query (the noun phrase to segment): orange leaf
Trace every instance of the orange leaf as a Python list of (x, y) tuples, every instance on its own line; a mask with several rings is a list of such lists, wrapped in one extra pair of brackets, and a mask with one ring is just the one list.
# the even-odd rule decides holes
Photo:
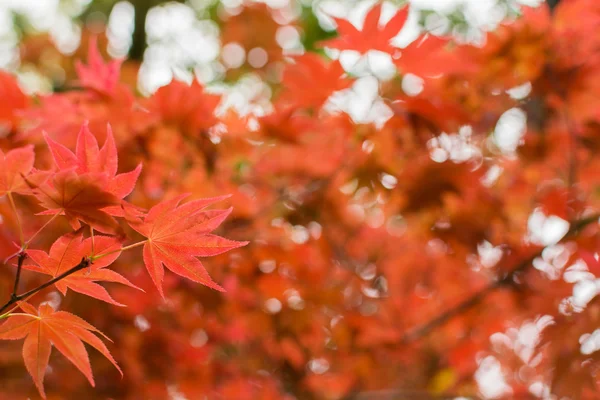
[(14, 340), (24, 338), (23, 355), (26, 368), (32, 377), (42, 397), (46, 398), (43, 383), (44, 375), (47, 368), (52, 346), (53, 345), (72, 363), (84, 374), (92, 386), (94, 386), (94, 380), (87, 352), (83, 343), (88, 343), (102, 353), (117, 369), (122, 374), (121, 370), (104, 344), (94, 333), (104, 335), (91, 325), (82, 319), (72, 314), (62, 311), (55, 312), (48, 304), (42, 304), (37, 311), (30, 304), (21, 302), (18, 306), (29, 315), (22, 314), (10, 316), (6, 322), (0, 326), (0, 339)]
[(185, 194), (160, 203), (150, 209), (143, 222), (130, 219), (129, 223), (131, 227), (148, 239), (143, 248), (143, 257), (147, 270), (163, 298), (162, 284), (164, 273), (163, 265), (176, 274), (220, 291), (225, 290), (210, 278), (203, 265), (196, 257), (200, 256), (204, 257), (217, 255), (238, 247), (245, 246), (249, 242), (239, 242), (230, 240), (211, 234), (231, 212), (231, 208), (226, 210), (202, 210), (213, 203), (224, 199), (228, 196), (195, 200), (182, 205), (178, 204), (189, 195)]

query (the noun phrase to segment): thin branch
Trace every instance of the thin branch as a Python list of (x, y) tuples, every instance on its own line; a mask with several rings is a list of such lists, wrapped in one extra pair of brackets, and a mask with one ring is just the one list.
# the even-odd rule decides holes
[(14, 284), (13, 291), (11, 297), (12, 298), (18, 297), (17, 296), (17, 292), (19, 284), (22, 267), (23, 263), (27, 256), (25, 252), (21, 251), (18, 255), (17, 264), (17, 269)]
[(40, 228), (25, 242), (25, 248), (29, 246), (29, 245), (38, 234), (40, 233), (52, 222), (61, 214), (58, 213), (56, 214), (55, 214)]
[(74, 273), (87, 267), (90, 263), (90, 258), (84, 257), (80, 262), (80, 263), (68, 270), (43, 284), (20, 295), (13, 295), (9, 301), (0, 308), (0, 314), (1, 314), (12, 305), (23, 299), (28, 297), (46, 288), (68, 276)]
[(559, 4), (560, 0), (546, 0), (546, 4), (547, 3), (551, 13), (553, 13), (557, 5)]
[[(514, 276), (532, 266), (534, 259), (541, 255), (541, 249), (539, 252), (519, 263), (508, 272), (503, 278), (490, 283), (485, 287), (472, 295), (457, 305), (418, 327), (411, 330), (402, 338), (402, 342), (407, 343), (415, 341), (424, 337), (453, 318), (464, 313), (480, 303), (490, 294), (502, 287), (514, 283)], [(569, 237), (576, 233), (591, 223), (598, 221), (600, 214), (595, 214), (591, 216), (574, 222), (565, 236), (565, 238)]]
[[(568, 132), (569, 138), (569, 154), (568, 177), (568, 184), (571, 191), (575, 185), (577, 181), (577, 139), (578, 135), (576, 131), (577, 129), (573, 123), (571, 119), (567, 110), (565, 109), (563, 112), (563, 116), (566, 127)], [(572, 192), (571, 195), (573, 197), (576, 195)]]

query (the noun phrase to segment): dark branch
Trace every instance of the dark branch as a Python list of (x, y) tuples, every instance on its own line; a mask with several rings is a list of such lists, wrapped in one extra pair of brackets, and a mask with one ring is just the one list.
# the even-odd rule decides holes
[(147, 45), (147, 40), (145, 26), (146, 19), (148, 12), (153, 5), (154, 1), (147, 0), (145, 1), (135, 3), (134, 28), (132, 39), (132, 45), (129, 51), (129, 59), (136, 60), (141, 62)]
[(552, 13), (558, 4), (559, 4), (560, 0), (546, 0), (546, 4), (547, 3), (551, 13)]
[(17, 268), (14, 285), (13, 290), (11, 297), (12, 298), (18, 297), (17, 296), (17, 292), (19, 284), (22, 267), (23, 263), (27, 256), (25, 252), (21, 251), (18, 255), (17, 264)]
[[(14, 304), (50, 286), (68, 276), (89, 266), (91, 262), (89, 258), (85, 257), (80, 261), (80, 263), (68, 270), (43, 284), (20, 295), (16, 295), (13, 293), (10, 300), (0, 308), (0, 315), (7, 309)], [(21, 255), (19, 255), (19, 260), (21, 260)], [(18, 270), (20, 270), (20, 265), (18, 265)], [(22, 260), (21, 263), (22, 266)]]
[[(145, 27), (147, 15), (151, 8), (163, 4), (168, 3), (171, 1), (159, 0), (139, 0), (134, 2), (135, 9), (134, 20), (134, 31), (132, 37), (132, 44), (129, 53), (129, 60), (143, 61), (144, 52), (147, 46), (147, 36)], [(185, 0), (174, 0), (176, 2), (184, 4)]]

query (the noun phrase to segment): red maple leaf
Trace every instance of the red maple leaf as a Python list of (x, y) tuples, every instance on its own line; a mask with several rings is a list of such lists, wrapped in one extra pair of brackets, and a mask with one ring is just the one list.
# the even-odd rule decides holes
[[(107, 181), (106, 191), (121, 199), (130, 194), (134, 188), (142, 168), (141, 163), (133, 170), (127, 173), (117, 174), (118, 162), (117, 150), (111, 127), (107, 125), (107, 133), (105, 142), (101, 150), (95, 137), (90, 131), (87, 123), (83, 123), (78, 136), (75, 155), (69, 149), (45, 135), (44, 136), (55, 162), (60, 171), (74, 169), (78, 174), (93, 173), (102, 173), (106, 175)], [(109, 215), (122, 216), (122, 210), (120, 206), (104, 208)]]
[(78, 271), (62, 279), (55, 283), (56, 288), (65, 296), (68, 289), (90, 296), (114, 305), (122, 305), (114, 300), (106, 290), (106, 289), (95, 282), (102, 281), (119, 283), (138, 288), (117, 272), (104, 268), (113, 263), (119, 257), (121, 245), (119, 241), (112, 237), (104, 236), (97, 236), (83, 240), (80, 233), (69, 233), (58, 238), (51, 247), (49, 253), (39, 250), (27, 250), (27, 256), (38, 265), (25, 265), (23, 268), (56, 277), (80, 263), (82, 258), (100, 254), (107, 254), (106, 256), (99, 258), (92, 263), (88, 269)]
[(151, 98), (148, 107), (151, 114), (159, 116), (168, 124), (179, 126), (185, 132), (196, 133), (200, 130), (208, 129), (218, 122), (214, 112), (221, 99), (221, 95), (211, 94), (206, 92), (204, 87), (195, 79), (190, 85), (180, 81), (172, 80), (169, 84), (158, 89)]
[(83, 87), (95, 90), (101, 93), (111, 95), (114, 91), (118, 83), (122, 60), (113, 60), (107, 63), (104, 62), (98, 49), (96, 37), (92, 37), (88, 45), (88, 66), (80, 62), (77, 62), (76, 69), (80, 82)]
[(17, 126), (19, 118), (17, 112), (26, 108), (29, 103), (29, 99), (21, 90), (15, 77), (7, 72), (0, 71), (0, 135), (4, 136), (12, 131)]
[(23, 177), (29, 174), (33, 168), (35, 156), (32, 144), (27, 146), (10, 150), (5, 154), (0, 149), (0, 197), (8, 193), (20, 193), (29, 191), (29, 188)]
[(390, 54), (395, 53), (398, 49), (390, 44), (390, 40), (396, 36), (404, 25), (408, 16), (409, 8), (406, 6), (399, 10), (394, 17), (391, 18), (386, 25), (380, 28), (379, 23), (382, 5), (381, 2), (372, 8), (368, 13), (365, 18), (362, 30), (358, 29), (347, 20), (333, 17), (337, 25), (338, 37), (318, 43), (322, 46), (343, 50), (354, 50), (361, 53), (365, 53), (371, 50), (378, 50)]
[(120, 229), (116, 220), (103, 209), (112, 206), (118, 206), (122, 203), (115, 195), (102, 189), (108, 185), (106, 174), (102, 173), (87, 173), (79, 175), (72, 169), (57, 172), (46, 182), (40, 186), (33, 185), (28, 181), (40, 203), (46, 210), (38, 215), (65, 215), (74, 229), (78, 229), (81, 221), (89, 225), (93, 228), (104, 233), (115, 233)]
[[(328, 62), (318, 55), (313, 53), (307, 53), (299, 57), (296, 57), (293, 64), (288, 64), (283, 72), (282, 85), (285, 88), (280, 100), (298, 107), (313, 108), (319, 108), (330, 97), (333, 92), (344, 89), (351, 85), (351, 81), (347, 79), (343, 79), (344, 70), (338, 61)], [(312, 89), (307, 90), (308, 86)]]
[(46, 398), (43, 385), (44, 374), (47, 368), (52, 346), (53, 345), (72, 363), (83, 373), (93, 387), (94, 380), (87, 352), (83, 343), (83, 341), (95, 348), (101, 353), (122, 373), (116, 362), (104, 344), (94, 333), (107, 337), (84, 320), (72, 314), (62, 311), (55, 312), (51, 305), (43, 304), (37, 310), (28, 303), (20, 302), (19, 307), (28, 314), (21, 314), (10, 316), (6, 322), (0, 326), (0, 339), (15, 340), (25, 338), (23, 349), (23, 356), (26, 368), (33, 379), (42, 397)]
[(212, 280), (202, 264), (196, 257), (202, 257), (213, 256), (247, 244), (248, 242), (233, 241), (211, 234), (229, 214), (232, 209), (222, 210), (204, 210), (208, 205), (227, 198), (227, 196), (195, 200), (182, 205), (178, 204), (189, 195), (184, 194), (160, 203), (151, 208), (143, 220), (129, 218), (129, 225), (142, 235), (148, 238), (144, 245), (143, 252), (144, 263), (154, 283), (163, 297), (162, 283), (164, 275), (163, 265), (173, 272), (191, 280), (220, 291), (225, 290)]

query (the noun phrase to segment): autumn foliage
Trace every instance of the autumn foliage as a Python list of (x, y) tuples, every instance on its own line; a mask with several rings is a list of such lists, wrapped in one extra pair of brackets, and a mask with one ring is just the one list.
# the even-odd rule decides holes
[[(176, 399), (324, 399), (437, 398), (442, 395), (476, 398), (600, 399), (600, 263), (599, 258), (600, 150), (600, 7), (595, 0), (564, 0), (552, 11), (544, 3), (504, 22), (478, 45), (425, 31), (403, 48), (392, 41), (407, 23), (410, 6), (399, 6), (384, 23), (379, 1), (370, 8), (361, 27), (333, 15), (337, 35), (322, 35), (301, 54), (287, 54), (275, 39), (283, 11), (250, 1), (220, 22), (221, 40), (248, 49), (262, 47), (269, 61), (260, 67), (245, 62), (224, 72), (224, 79), (230, 87), (249, 73), (269, 88), (266, 98), (251, 98), (249, 111), (224, 106), (227, 96), (198, 82), (172, 81), (147, 97), (136, 93), (134, 80), (124, 72), (138, 67), (128, 60), (110, 60), (96, 36), (84, 31), (83, 48), (70, 59), (65, 87), (48, 95), (25, 95), (13, 73), (0, 71), (0, 260), (0, 360), (0, 398)], [(349, 111), (367, 74), (353, 74), (336, 54), (351, 50), (366, 58), (375, 50), (386, 55), (395, 68), (394, 77), (376, 80), (378, 91), (363, 120)], [(29, 51), (26, 61), (42, 69), (42, 58)], [(310, 29), (303, 18), (292, 23), (299, 31)], [(35, 37), (23, 40), (23, 48), (33, 48)]]

